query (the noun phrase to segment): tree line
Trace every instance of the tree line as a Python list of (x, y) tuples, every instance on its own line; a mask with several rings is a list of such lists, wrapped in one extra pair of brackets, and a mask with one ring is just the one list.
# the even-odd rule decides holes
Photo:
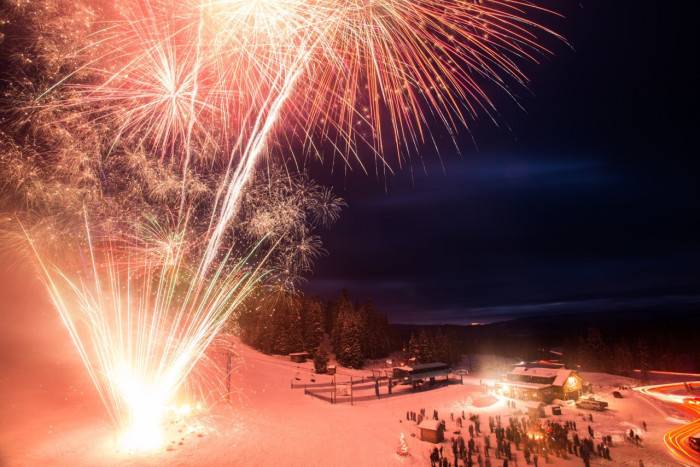
[(326, 303), (317, 298), (301, 296), (283, 291), (272, 293), (262, 291), (248, 299), (238, 319), (238, 330), (243, 342), (263, 352), (270, 354), (286, 354), (305, 351), (314, 356), (318, 367), (324, 368), (330, 352), (334, 353), (339, 364), (347, 367), (360, 368), (366, 359), (383, 358), (391, 352), (391, 331), (386, 315), (376, 310), (371, 302), (354, 302), (344, 290), (337, 299)]
[(406, 356), (410, 359), (415, 359), (416, 363), (442, 362), (452, 365), (459, 363), (461, 359), (462, 352), (459, 340), (439, 327), (430, 329), (422, 328), (417, 333), (411, 333), (409, 340), (404, 348)]
[(584, 335), (580, 336), (576, 339), (570, 339), (564, 346), (564, 352), (566, 363), (571, 367), (579, 366), (583, 369), (589, 371), (597, 371), (630, 376), (634, 375), (634, 370), (640, 370), (643, 380), (649, 370), (655, 369), (681, 371), (700, 371), (700, 353), (697, 349), (671, 334), (660, 333), (652, 334), (623, 335), (606, 333), (595, 327), (589, 327)]

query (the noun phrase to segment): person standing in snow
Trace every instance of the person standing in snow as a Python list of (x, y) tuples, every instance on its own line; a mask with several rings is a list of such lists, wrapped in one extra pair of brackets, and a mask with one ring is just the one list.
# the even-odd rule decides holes
[(436, 447), (431, 451), (430, 457), (431, 463), (431, 467), (439, 466), (440, 459), (438, 451)]

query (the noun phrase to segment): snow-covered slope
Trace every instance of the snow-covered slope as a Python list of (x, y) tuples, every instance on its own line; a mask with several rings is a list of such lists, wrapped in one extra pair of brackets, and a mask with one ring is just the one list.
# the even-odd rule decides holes
[[(116, 450), (112, 430), (91, 404), (88, 410), (84, 403), (74, 399), (59, 407), (53, 405), (53, 415), (39, 417), (29, 423), (30, 430), (16, 429), (14, 442), (19, 442), (23, 432), (22, 451), (6, 450), (6, 465), (47, 466), (141, 466), (145, 465), (200, 466), (362, 466), (429, 465), (428, 454), (433, 445), (419, 441), (417, 425), (406, 420), (406, 411), (435, 410), (447, 421), (449, 435), (457, 428), (449, 414), (480, 413), (484, 425), (489, 415), (501, 414), (505, 417), (520, 410), (526, 410), (526, 404), (517, 401), (515, 410), (507, 408), (505, 400), (488, 395), (478, 376), (468, 377), (463, 385), (453, 385), (428, 391), (362, 401), (352, 406), (346, 403), (333, 405), (305, 394), (302, 388), (292, 389), (290, 383), (299, 384), (328, 381), (330, 377), (313, 375), (310, 363), (296, 365), (284, 357), (265, 355), (237, 343), (230, 406), (218, 405), (204, 420), (204, 425), (190, 432), (176, 425), (172, 428), (173, 441), (166, 450), (146, 455), (127, 454)], [(599, 396), (610, 402), (610, 411), (604, 414), (594, 413), (593, 427), (597, 433), (613, 434), (618, 446), (613, 449), (613, 461), (595, 461), (594, 465), (637, 465), (642, 458), (646, 466), (674, 465), (661, 443), (662, 435), (674, 422), (672, 414), (632, 391), (625, 391), (625, 399), (614, 399), (610, 394), (618, 385), (632, 382), (618, 378), (598, 374), (587, 375), (594, 383)], [(645, 447), (636, 447), (623, 442), (624, 433), (630, 429), (641, 430), (642, 420), (647, 422), (650, 432), (642, 433)], [(564, 407), (563, 419), (576, 420), (583, 434), (588, 424), (575, 407)], [(366, 372), (341, 368), (337, 377), (342, 380), (364, 376)], [(409, 447), (409, 456), (401, 457), (396, 454), (402, 432)], [(582, 465), (579, 459), (565, 461), (551, 459), (554, 465)]]

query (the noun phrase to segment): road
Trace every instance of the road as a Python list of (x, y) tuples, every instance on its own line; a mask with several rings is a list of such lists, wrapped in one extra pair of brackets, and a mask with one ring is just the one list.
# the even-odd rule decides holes
[[(636, 391), (666, 403), (676, 405), (678, 409), (689, 415), (692, 421), (666, 433), (664, 437), (664, 442), (667, 448), (674, 458), (686, 465), (695, 466), (700, 466), (700, 453), (692, 448), (687, 441), (691, 436), (700, 433), (700, 397), (677, 394), (686, 390), (685, 383), (673, 383), (639, 387), (635, 388)], [(700, 389), (700, 381), (686, 383)]]

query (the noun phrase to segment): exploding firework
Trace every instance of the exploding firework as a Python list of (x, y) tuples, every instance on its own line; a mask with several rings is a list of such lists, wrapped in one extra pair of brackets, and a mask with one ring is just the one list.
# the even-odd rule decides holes
[(425, 140), (426, 112), (430, 112), (452, 131), (482, 112), (492, 116), (495, 109), (484, 86), (494, 84), (507, 92), (509, 82), (525, 85), (528, 80), (518, 63), (536, 60), (548, 51), (538, 40), (541, 33), (560, 36), (529, 18), (530, 13), (554, 13), (527, 1), (490, 0), (193, 0), (182, 2), (147, 0), (122, 3), (117, 20), (98, 31), (86, 51), (92, 59), (85, 66), (97, 75), (95, 82), (78, 84), (74, 105), (89, 105), (104, 118), (112, 118), (120, 137), (133, 136), (167, 152), (178, 143), (188, 145), (213, 139), (236, 154), (252, 142), (269, 114), (275, 122), (283, 111), (283, 128), (317, 148), (319, 136), (335, 135), (334, 146), (345, 156), (356, 153), (357, 142), (369, 143), (380, 156), (385, 143), (385, 130), (388, 126), (394, 144), (407, 150)]
[(368, 145), (383, 162), (386, 144), (391, 140), (398, 154), (411, 152), (428, 139), (428, 118), (441, 122), (452, 133), (482, 112), (491, 117), (496, 110), (485, 88), (494, 85), (509, 93), (509, 83), (526, 84), (527, 78), (518, 63), (532, 60), (549, 51), (538, 41), (540, 34), (558, 35), (529, 18), (531, 13), (554, 13), (527, 1), (491, 0), (192, 0), (185, 2), (147, 0), (122, 3), (117, 13), (118, 19), (96, 33), (93, 43), (84, 49), (93, 57), (86, 66), (97, 77), (93, 82), (77, 84), (73, 102), (62, 103), (86, 108), (118, 129), (115, 137), (149, 145), (161, 157), (176, 157), (186, 169), (198, 155), (221, 152), (228, 167), (222, 179), (213, 226), (205, 254), (205, 270), (213, 262), (226, 229), (238, 210), (241, 194), (261, 156), (271, 151), (270, 137), (279, 128), (281, 141), (296, 141), (320, 154), (322, 145), (346, 159), (358, 156), (358, 144)]
[(345, 205), (343, 200), (333, 195), (331, 191), (314, 183), (304, 175), (288, 173), (278, 168), (272, 167), (262, 179), (251, 184), (244, 194), (239, 219), (240, 235), (248, 239), (248, 243), (253, 244), (263, 240), (276, 246), (268, 259), (267, 268), (276, 271), (273, 282), (287, 290), (293, 290), (303, 274), (312, 271), (314, 261), (325, 253), (318, 232), (336, 221), (341, 210)]
[(55, 264), (47, 263), (38, 250), (34, 250), (51, 298), (104, 404), (115, 422), (122, 429), (122, 446), (134, 450), (159, 448), (163, 442), (163, 424), (169, 407), (174, 404), (186, 380), (218, 333), (232, 316), (262, 276), (262, 270), (248, 267), (249, 256), (230, 266), (225, 257), (206, 282), (193, 280), (193, 275), (186, 264), (184, 250), (178, 241), (165, 250), (167, 258), (144, 255), (141, 249), (133, 252), (113, 248), (109, 245), (94, 245), (89, 235), (87, 249), (91, 257), (80, 274), (71, 274)]
[[(77, 54), (83, 64), (51, 85), (36, 101), (33, 109), (51, 116), (70, 108), (69, 119), (105, 129), (107, 164), (122, 161), (135, 181), (141, 167), (149, 179), (150, 190), (134, 189), (133, 197), (178, 198), (179, 211), (167, 229), (155, 221), (126, 240), (126, 248), (107, 240), (94, 244), (86, 228), (90, 263), (77, 275), (46, 260), (38, 246), (34, 249), (51, 297), (95, 385), (116, 422), (127, 429), (127, 441), (146, 440), (155, 445), (165, 409), (223, 325), (261, 276), (259, 266), (251, 269), (227, 253), (224, 244), (243, 202), (243, 194), (262, 156), (302, 147), (319, 156), (330, 153), (363, 164), (359, 147), (366, 146), (389, 171), (388, 148), (399, 154), (398, 162), (431, 139), (427, 123), (438, 120), (452, 134), (480, 114), (493, 117), (495, 110), (486, 88), (495, 86), (510, 94), (509, 84), (525, 85), (528, 79), (518, 65), (548, 52), (539, 39), (542, 34), (557, 35), (530, 19), (530, 13), (551, 13), (526, 0), (131, 0), (117, 3)], [(302, 212), (290, 192), (266, 192), (271, 204), (254, 210), (245, 228), (252, 239), (264, 234), (279, 246), (281, 237), (292, 235), (298, 240), (283, 256), (305, 271), (320, 251), (318, 239), (307, 230), (292, 228), (323, 212), (337, 213), (331, 202), (314, 213)], [(198, 193), (212, 191), (207, 232), (195, 245), (187, 231)], [(179, 178), (164, 177), (138, 155), (180, 171)], [(215, 187), (198, 188), (197, 171), (211, 173), (218, 170)], [(17, 167), (17, 187), (31, 178), (24, 167)]]

